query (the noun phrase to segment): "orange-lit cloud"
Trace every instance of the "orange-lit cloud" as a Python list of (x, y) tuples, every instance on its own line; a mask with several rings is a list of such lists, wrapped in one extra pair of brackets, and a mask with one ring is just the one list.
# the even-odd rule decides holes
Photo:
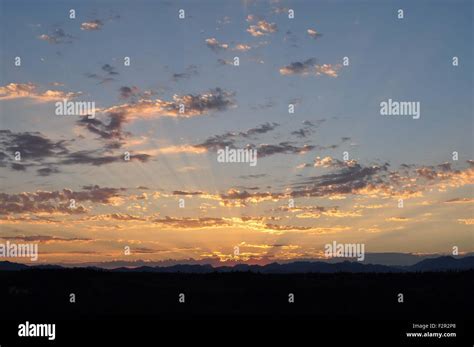
[(71, 92), (65, 92), (57, 90), (46, 90), (41, 92), (36, 84), (30, 83), (12, 83), (0, 87), (0, 100), (9, 100), (23, 98), (28, 98), (40, 103), (60, 101), (67, 99), (75, 98), (81, 95), (83, 93), (79, 92), (75, 93)]

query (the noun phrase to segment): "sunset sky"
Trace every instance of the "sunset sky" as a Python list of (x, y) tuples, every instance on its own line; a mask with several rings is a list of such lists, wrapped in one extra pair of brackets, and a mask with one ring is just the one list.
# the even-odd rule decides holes
[[(323, 257), (325, 243), (364, 243), (366, 252), (434, 253), (449, 254), (456, 245), (461, 252), (474, 252), (473, 53), (473, 1), (400, 2), (360, 1), (133, 1), (12, 1), (0, 0), (0, 164), (0, 242), (39, 242), (39, 263), (73, 263), (119, 260), (227, 260), (258, 263)], [(421, 117), (380, 115), (380, 103), (389, 100), (421, 102)], [(217, 162), (217, 150), (224, 147), (257, 149), (258, 164)], [(56, 101), (95, 101), (96, 117), (55, 115)], [(288, 114), (288, 104), (295, 104), (295, 114)], [(396, 18), (399, 8), (404, 9), (404, 19)], [(185, 19), (178, 19), (178, 10), (185, 9)], [(288, 19), (288, 9), (294, 9), (295, 19)], [(75, 10), (76, 19), (69, 19), (70, 8)], [(130, 152), (131, 161), (124, 161), (124, 152)], [(131, 247), (131, 255), (124, 255), (125, 246)], [(21, 57), (21, 66), (15, 66), (15, 57)], [(130, 66), (124, 66), (124, 57), (130, 57)], [(234, 57), (239, 57), (240, 66), (233, 66)], [(452, 57), (458, 57), (459, 66), (453, 66)], [(234, 247), (239, 247), (240, 255), (234, 256)], [(73, 198), (77, 207), (68, 207)], [(18, 150), (22, 160), (14, 160)], [(186, 113), (178, 112), (182, 103)]]

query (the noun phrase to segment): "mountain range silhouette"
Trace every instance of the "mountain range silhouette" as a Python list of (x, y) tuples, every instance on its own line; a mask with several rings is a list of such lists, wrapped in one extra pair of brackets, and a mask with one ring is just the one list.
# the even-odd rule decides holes
[[(357, 262), (345, 261), (337, 263), (331, 263), (320, 261), (299, 261), (281, 264), (276, 262), (265, 265), (257, 265), (239, 264), (232, 266), (214, 266), (207, 264), (202, 265), (196, 264), (181, 264), (169, 266), (150, 266), (128, 267), (120, 267), (109, 269), (88, 266), (87, 269), (95, 269), (99, 271), (122, 272), (143, 272), (166, 273), (214, 273), (247, 272), (275, 274), (308, 273), (335, 273), (339, 272), (364, 273), (418, 272), (443, 271), (461, 271), (474, 269), (474, 256), (469, 256), (457, 258), (450, 256), (443, 256), (435, 258), (425, 259), (413, 265), (405, 266), (370, 264), (365, 264)], [(28, 265), (6, 261), (0, 262), (0, 271), (19, 271), (31, 269), (69, 269), (59, 265)]]

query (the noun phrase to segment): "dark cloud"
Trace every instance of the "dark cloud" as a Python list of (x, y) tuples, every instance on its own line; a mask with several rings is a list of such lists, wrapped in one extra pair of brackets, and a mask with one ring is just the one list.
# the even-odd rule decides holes
[(188, 79), (194, 76), (198, 75), (198, 69), (196, 65), (189, 65), (184, 72), (178, 73), (174, 73), (172, 76), (173, 81), (178, 82), (179, 80)]
[(310, 58), (302, 62), (293, 62), (290, 64), (280, 69), (280, 73), (283, 74), (306, 74), (311, 73), (311, 72), (315, 67), (317, 62), (315, 58)]
[(282, 142), (275, 145), (267, 144), (263, 144), (256, 146), (250, 144), (249, 148), (256, 149), (258, 154), (259, 158), (277, 154), (298, 154), (305, 153), (314, 149), (316, 147), (312, 145), (295, 146), (290, 142)]
[(33, 160), (40, 160), (48, 157), (62, 155), (68, 152), (66, 148), (67, 141), (63, 140), (55, 142), (47, 138), (38, 132), (27, 132), (15, 133), (8, 130), (0, 130), (0, 147), (5, 156), (13, 160), (16, 152), (20, 152), (22, 160), (30, 159)]
[[(97, 166), (120, 162), (126, 162), (124, 155), (118, 155), (114, 156), (110, 155), (102, 155), (98, 156), (96, 151), (79, 151), (71, 153), (64, 159), (59, 163), (66, 165), (89, 164)], [(137, 155), (130, 154), (130, 161), (134, 161), (147, 162), (151, 156), (147, 154), (135, 154)]]
[(120, 98), (123, 99), (127, 99), (138, 96), (139, 89), (138, 88), (134, 86), (130, 87), (126, 86), (123, 86), (119, 88)]
[(357, 163), (352, 163), (352, 165), (339, 168), (335, 171), (331, 173), (323, 175), (303, 178), (291, 185), (291, 190), (286, 192), (251, 192), (232, 189), (226, 193), (220, 195), (221, 199), (225, 201), (230, 201), (237, 200), (243, 202), (243, 206), (248, 202), (256, 202), (270, 200), (276, 201), (284, 198), (297, 197), (320, 197), (338, 195), (357, 194), (362, 190), (368, 188), (374, 188), (387, 189), (389, 186), (388, 172), (389, 164), (385, 163), (381, 165), (363, 166)]
[(87, 212), (85, 208), (79, 204), (74, 208), (70, 208), (70, 200), (73, 199), (76, 203), (87, 202), (107, 204), (111, 203), (113, 198), (119, 197), (121, 192), (126, 190), (123, 188), (112, 188), (95, 186), (84, 186), (82, 191), (73, 191), (69, 189), (65, 189), (58, 191), (47, 191), (27, 192), (12, 194), (0, 193), (0, 214), (21, 213), (36, 213), (38, 212), (78, 214)]
[(84, 75), (88, 78), (98, 80), (98, 84), (103, 84), (114, 81), (116, 80), (112, 77), (103, 76), (95, 73), (87, 73)]
[(109, 75), (116, 75), (120, 74), (116, 71), (116, 68), (109, 64), (105, 64), (100, 68), (104, 71)]
[[(66, 165), (87, 164), (97, 166), (113, 163), (125, 162), (123, 152), (119, 155), (110, 155), (106, 153), (116, 148), (120, 148), (122, 144), (120, 140), (129, 135), (121, 130), (123, 119), (120, 115), (111, 114), (109, 123), (105, 124), (96, 119), (88, 119), (86, 115), (77, 122), (102, 139), (112, 140), (106, 144), (105, 149), (101, 148), (95, 150), (71, 151), (69, 145), (74, 141), (53, 141), (47, 138), (39, 132), (32, 132), (14, 133), (8, 130), (0, 130), (0, 140), (1, 166), (5, 167), (8, 163), (13, 171), (24, 171), (31, 167), (43, 166), (37, 169), (38, 176), (47, 176), (60, 172), (59, 165)], [(129, 155), (131, 161), (147, 162), (151, 156), (146, 154), (137, 153)], [(15, 160), (15, 152), (19, 152), (21, 156), (21, 163)]]
[(116, 70), (116, 68), (109, 64), (106, 64), (102, 65), (101, 70), (106, 74), (104, 75), (96, 73), (87, 73), (83, 74), (88, 78), (98, 80), (98, 84), (104, 84), (110, 82), (115, 81), (114, 75), (115, 76), (119, 75), (119, 74)]
[(53, 167), (44, 167), (46, 168), (41, 168), (37, 170), (37, 174), (40, 176), (48, 176), (55, 173), (59, 173), (60, 172), (57, 168)]
[(268, 122), (253, 128), (252, 128), (244, 132), (239, 133), (240, 136), (247, 137), (254, 135), (263, 134), (272, 131), (277, 127), (279, 126), (279, 124), (274, 122), (272, 123), (268, 123)]
[(223, 134), (210, 137), (203, 142), (194, 146), (198, 148), (204, 148), (211, 151), (216, 151), (219, 149), (227, 147), (235, 147), (235, 143), (240, 140), (259, 135), (272, 131), (280, 125), (277, 123), (268, 123), (268, 122), (242, 132), (227, 132)]
[(294, 62), (290, 64), (279, 69), (280, 75), (300, 75), (304, 76), (308, 75), (319, 76), (323, 75), (328, 76), (333, 78), (337, 78), (339, 74), (339, 70), (342, 68), (342, 64), (316, 64), (316, 59), (310, 58), (305, 61), (301, 62)]
[(255, 179), (262, 178), (267, 176), (267, 174), (251, 174), (249, 175), (243, 175), (239, 176), (239, 178), (244, 179)]
[(292, 31), (288, 30), (285, 33), (283, 40), (284, 42), (288, 42), (289, 43), (291, 47), (296, 48), (298, 47), (298, 39), (297, 37)]
[[(347, 194), (367, 186), (378, 173), (387, 172), (389, 165), (388, 163), (366, 167), (361, 166), (361, 165), (357, 163), (355, 164), (344, 168), (336, 172), (324, 175), (306, 178), (300, 182), (294, 184), (295, 189), (304, 188), (306, 189), (298, 194), (304, 195), (309, 194), (312, 196), (321, 196), (333, 194)], [(381, 180), (375, 180), (381, 184)], [(311, 187), (309, 190), (307, 186)]]
[(211, 151), (216, 151), (221, 148), (230, 147), (234, 147), (236, 135), (235, 133), (228, 132), (226, 133), (221, 135), (217, 135), (210, 137), (203, 142), (194, 146), (195, 147), (200, 148), (204, 148)]
[(299, 129), (292, 132), (291, 134), (296, 136), (300, 138), (304, 138), (308, 137), (314, 133), (315, 129), (319, 128), (321, 124), (325, 122), (327, 120), (325, 119), (317, 119), (319, 120), (312, 121), (306, 120), (302, 122), (303, 126), (303, 127)]
[(181, 97), (185, 105), (188, 112), (191, 110), (197, 112), (201, 114), (206, 113), (209, 111), (217, 110), (218, 111), (223, 111), (234, 105), (233, 97), (235, 94), (226, 91), (220, 88), (216, 88), (209, 91), (209, 93), (195, 95), (191, 94)]
[(123, 125), (126, 120), (125, 114), (117, 112), (118, 113), (109, 113), (107, 116), (109, 121), (106, 123), (96, 118), (90, 118), (86, 116), (81, 117), (77, 122), (77, 126), (78, 125), (85, 128), (92, 133), (99, 136), (101, 139), (108, 140), (116, 140), (114, 141), (122, 140), (130, 134), (123, 131)]
[(26, 171), (27, 166), (25, 165), (20, 164), (16, 163), (12, 163), (11, 166), (12, 170), (19, 171)]

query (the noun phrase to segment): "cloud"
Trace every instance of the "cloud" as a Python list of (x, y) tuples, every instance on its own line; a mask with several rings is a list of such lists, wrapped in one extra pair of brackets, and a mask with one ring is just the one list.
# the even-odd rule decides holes
[[(401, 174), (396, 171), (389, 171), (389, 164), (387, 163), (364, 166), (354, 160), (342, 161), (329, 157), (321, 158), (317, 157), (313, 165), (324, 167), (333, 171), (324, 175), (300, 178), (283, 192), (257, 191), (259, 187), (247, 188), (231, 188), (227, 192), (218, 194), (208, 194), (202, 191), (188, 192), (181, 191), (180, 194), (216, 200), (224, 207), (245, 207), (249, 205), (269, 201), (275, 201), (286, 200), (290, 198), (325, 197), (329, 199), (342, 199), (349, 195), (357, 195), (376, 198), (399, 197), (407, 198), (422, 196), (422, 192), (436, 189), (443, 191), (450, 187), (457, 187), (474, 183), (474, 169), (454, 170), (450, 168), (448, 172), (445, 166), (435, 166), (441, 172), (445, 172), (443, 177), (427, 181), (422, 177), (423, 182), (418, 182), (416, 171), (417, 167), (413, 166), (405, 177), (397, 177)], [(320, 215), (331, 217), (359, 217), (363, 209), (374, 209), (384, 207), (380, 205), (357, 205), (353, 211), (342, 211), (337, 207), (314, 210), (297, 209), (291, 211), (301, 211), (299, 218), (316, 218)], [(207, 146), (212, 149), (216, 145), (209, 141)], [(263, 177), (255, 174), (252, 179)]]
[(455, 198), (445, 201), (446, 204), (467, 204), (474, 203), (474, 199), (472, 198)]
[(184, 72), (180, 73), (174, 73), (172, 76), (173, 81), (177, 82), (180, 80), (188, 79), (194, 76), (198, 75), (198, 71), (197, 66), (192, 64), (187, 67)]
[[(190, 145), (171, 145), (173, 146), (168, 146), (150, 150), (142, 150), (141, 152), (152, 155), (157, 155), (162, 154), (167, 155), (171, 155), (183, 153), (200, 154), (206, 153), (208, 151), (204, 148), (202, 148)], [(189, 166), (186, 170), (190, 170)]]
[(139, 89), (138, 88), (134, 86), (130, 87), (126, 86), (123, 86), (119, 88), (120, 98), (123, 99), (127, 99), (138, 96)]
[[(122, 163), (126, 162), (123, 152), (119, 155), (105, 155), (115, 142), (111, 142), (103, 149), (92, 150), (72, 151), (69, 147), (73, 141), (62, 140), (58, 141), (51, 140), (38, 132), (31, 132), (15, 133), (8, 130), (0, 130), (0, 149), (1, 157), (0, 166), (5, 167), (8, 162), (12, 169), (18, 171), (24, 171), (29, 167), (33, 167), (43, 166), (36, 171), (39, 176), (48, 176), (52, 174), (60, 172), (57, 166), (68, 165), (87, 164), (97, 166), (114, 163)], [(84, 123), (89, 129), (103, 138), (116, 140), (122, 138), (114, 132), (119, 125), (106, 125), (96, 120), (98, 122)], [(151, 156), (145, 153), (135, 153), (131, 152), (130, 161), (136, 160), (142, 162), (147, 162)], [(21, 163), (14, 159), (19, 151), (21, 158)]]
[(47, 138), (38, 132), (27, 132), (15, 133), (9, 130), (0, 130), (0, 148), (5, 155), (4, 159), (8, 158), (13, 161), (14, 159), (15, 152), (20, 152), (21, 158), (23, 160), (41, 160), (49, 157), (60, 156), (68, 152), (66, 147), (67, 141), (63, 140), (57, 141), (53, 141)]
[(52, 243), (75, 242), (79, 241), (81, 242), (86, 241), (90, 241), (93, 239), (87, 238), (66, 238), (51, 236), (44, 235), (20, 236), (14, 235), (16, 236), (0, 236), (0, 239), (9, 240), (19, 240), (25, 242), (29, 242)]
[(60, 172), (58, 168), (52, 167), (44, 167), (46, 168), (41, 168), (37, 170), (38, 177), (39, 176), (48, 176), (52, 174), (58, 173)]
[(230, 224), (229, 222), (221, 218), (212, 218), (210, 217), (192, 218), (189, 217), (175, 218), (167, 216), (164, 218), (156, 219), (152, 222), (159, 224), (163, 226), (168, 227), (192, 229), (197, 228), (201, 229), (202, 228), (216, 227), (223, 226), (229, 226)]
[(409, 222), (410, 220), (409, 218), (403, 217), (388, 217), (390, 218), (386, 218), (385, 220), (391, 222)]
[(85, 76), (90, 79), (94, 79), (99, 81), (98, 84), (103, 84), (115, 81), (115, 78), (108, 76), (104, 76), (94, 73), (86, 73)]
[(466, 225), (474, 225), (474, 218), (471, 218), (467, 219), (458, 219), (458, 223)]
[(84, 31), (94, 31), (102, 29), (103, 23), (101, 20), (98, 19), (90, 21), (81, 23), (80, 29)]
[(110, 213), (112, 214), (107, 214), (95, 215), (87, 217), (82, 220), (99, 221), (109, 221), (113, 220), (126, 221), (146, 221), (146, 218), (135, 216), (129, 214), (119, 213)]
[[(235, 93), (228, 92), (220, 88), (216, 88), (201, 94), (174, 95), (172, 100), (168, 101), (160, 99), (151, 100), (147, 99), (141, 99), (135, 102), (114, 106), (101, 110), (103, 113), (114, 114), (121, 114), (125, 116), (127, 121), (144, 118), (163, 117), (182, 117), (184, 118), (205, 115), (217, 111), (224, 111), (236, 105), (233, 97)], [(180, 105), (184, 106), (184, 112), (180, 114)]]
[(315, 159), (314, 163), (314, 167), (335, 168), (342, 168), (351, 167), (357, 165), (357, 161), (353, 160), (342, 161), (328, 156), (321, 158), (319, 156)]
[(58, 44), (71, 43), (74, 38), (74, 37), (66, 33), (65, 32), (64, 30), (60, 28), (56, 28), (48, 34), (43, 34), (38, 37), (39, 40), (45, 41), (52, 44)]
[(109, 64), (104, 64), (101, 68), (103, 71), (110, 75), (116, 75), (120, 74), (116, 71), (116, 68)]
[(122, 113), (108, 113), (108, 124), (96, 118), (90, 118), (87, 116), (83, 116), (75, 123), (78, 125), (85, 128), (92, 133), (99, 136), (101, 139), (118, 141), (123, 139), (130, 134), (123, 131), (123, 125), (126, 120), (126, 116)]
[(279, 69), (280, 75), (299, 75), (304, 76), (311, 75), (318, 76), (322, 75), (326, 75), (330, 77), (338, 77), (339, 69), (343, 66), (339, 64), (334, 65), (328, 64), (317, 65), (315, 58), (310, 58), (305, 61), (301, 62), (293, 62), (290, 64)]
[(109, 64), (105, 64), (101, 66), (101, 69), (105, 75), (100, 74), (96, 73), (86, 73), (85, 76), (90, 79), (94, 79), (99, 81), (98, 84), (104, 84), (110, 82), (115, 81), (114, 75), (115, 76), (119, 75), (119, 73), (114, 66), (113, 66)]
[(297, 130), (291, 132), (291, 134), (296, 136), (299, 138), (304, 138), (308, 137), (313, 134), (315, 129), (319, 128), (319, 127), (322, 123), (326, 121), (326, 119), (319, 119), (317, 120), (312, 122), (307, 120), (302, 122), (303, 126), (303, 127)]
[(228, 16), (223, 16), (223, 17), (219, 19), (216, 21), (218, 26), (217, 27), (216, 29), (219, 30), (225, 25), (230, 24), (231, 22), (231, 18)]
[(88, 211), (82, 205), (78, 205), (74, 208), (69, 207), (71, 199), (77, 203), (84, 202), (88, 202), (104, 204), (113, 204), (125, 189), (123, 188), (106, 188), (95, 185), (93, 186), (84, 186), (82, 191), (73, 191), (69, 189), (64, 189), (60, 191), (48, 191), (26, 192), (14, 194), (0, 193), (0, 214), (23, 213), (37, 213), (44, 212), (52, 214), (54, 213), (65, 214), (80, 214)]
[(229, 45), (225, 43), (219, 43), (217, 39), (215, 38), (209, 38), (205, 40), (207, 46), (215, 52), (218, 52), (223, 50), (227, 50), (229, 47)]
[[(98, 166), (114, 163), (123, 163), (127, 162), (125, 159), (124, 155), (97, 155), (97, 151), (85, 151), (72, 152), (65, 158), (58, 163), (65, 165), (79, 165), (88, 164)], [(129, 161), (148, 162), (151, 156), (147, 154), (142, 153), (138, 154), (130, 154)]]
[(251, 48), (251, 46), (246, 44), (236, 44), (234, 48), (232, 49), (235, 51), (246, 52), (250, 50)]
[(320, 38), (323, 35), (319, 33), (314, 29), (310, 29), (312, 28), (308, 29), (307, 28), (307, 33), (311, 38), (316, 39)]
[(288, 13), (289, 9), (290, 8), (284, 7), (274, 7), (273, 9), (272, 7), (271, 13), (276, 14), (284, 14)]
[(220, 65), (229, 65), (233, 66), (235, 64), (230, 60), (228, 60), (219, 58), (218, 60), (217, 58), (217, 63)]
[(258, 17), (256, 15), (250, 14), (248, 16), (247, 14), (246, 20), (247, 22), (251, 22), (255, 21)]
[(329, 208), (322, 206), (309, 206), (289, 207), (283, 206), (275, 210), (278, 211), (296, 213), (296, 218), (305, 219), (309, 218), (314, 219), (320, 218), (322, 216), (333, 217), (337, 218), (352, 217), (358, 217), (362, 216), (361, 212), (360, 210), (350, 211), (344, 211), (340, 210), (338, 206), (334, 206)]
[(327, 233), (336, 232), (349, 229), (348, 227), (335, 226), (333, 227), (317, 227), (317, 228), (306, 226), (286, 225), (271, 223), (269, 221), (275, 219), (271, 217), (250, 217), (246, 216), (240, 217), (223, 218), (203, 217), (194, 218), (188, 217), (177, 217), (175, 218), (167, 216), (165, 217), (152, 220), (152, 222), (159, 225), (163, 228), (170, 229), (199, 229), (222, 228), (236, 228), (274, 234), (282, 234), (290, 232)]
[(274, 122), (269, 124), (268, 122), (252, 128), (251, 128), (246, 131), (240, 132), (228, 132), (223, 134), (210, 137), (203, 142), (193, 146), (199, 148), (203, 148), (207, 150), (216, 151), (219, 149), (227, 147), (234, 147), (236, 142), (240, 139), (244, 139), (269, 132), (273, 130), (280, 125)]
[(269, 175), (265, 174), (251, 174), (249, 175), (243, 175), (239, 176), (239, 178), (244, 179), (256, 179), (266, 177)]
[(317, 76), (322, 75), (326, 75), (334, 78), (338, 77), (339, 70), (343, 66), (339, 64), (334, 65), (330, 64), (324, 64), (322, 65), (316, 65), (316, 74)]
[(261, 158), (272, 155), (279, 154), (303, 154), (308, 152), (315, 148), (315, 146), (310, 145), (296, 146), (289, 142), (282, 142), (278, 144), (263, 144), (256, 146), (251, 145), (249, 147), (257, 150), (258, 157)]
[(0, 87), (0, 100), (8, 100), (22, 98), (28, 98), (41, 103), (47, 102), (51, 102), (60, 101), (64, 99), (68, 99), (75, 98), (81, 95), (81, 92), (73, 93), (75, 92), (67, 92), (56, 90), (46, 90), (42, 92), (37, 89), (39, 89), (37, 85), (32, 83), (12, 83)]
[(274, 33), (278, 31), (278, 26), (274, 23), (270, 23), (264, 20), (259, 20), (257, 23), (248, 27), (247, 32), (254, 37), (258, 37), (271, 34), (272, 33)]
[(279, 123), (273, 122), (271, 123), (267, 122), (265, 123), (253, 128), (251, 128), (244, 132), (240, 132), (239, 135), (244, 137), (248, 137), (253, 135), (264, 134), (268, 132), (272, 131), (280, 125)]
[(389, 165), (386, 163), (382, 165), (375, 165), (364, 167), (357, 163), (353, 165), (345, 167), (332, 173), (303, 179), (300, 183), (293, 184), (296, 189), (292, 194), (294, 196), (323, 196), (355, 193), (359, 190), (370, 185), (370, 184), (376, 175), (387, 171)]

